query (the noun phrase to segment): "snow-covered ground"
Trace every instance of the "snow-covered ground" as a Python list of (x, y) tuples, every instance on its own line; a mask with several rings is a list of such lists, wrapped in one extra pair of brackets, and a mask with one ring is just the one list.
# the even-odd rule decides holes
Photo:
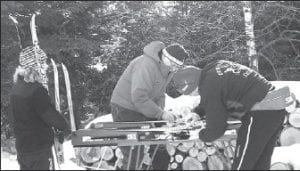
[[(299, 158), (300, 150), (300, 143), (289, 146), (275, 147), (272, 159), (272, 163), (280, 162), (292, 164), (295, 170), (300, 170), (300, 156)], [(196, 97), (186, 96), (181, 96), (175, 99), (171, 98), (172, 97), (167, 96), (166, 101), (166, 106), (165, 110), (174, 109), (179, 109), (184, 106), (192, 107), (199, 102), (200, 97), (194, 96)], [(66, 170), (81, 170), (84, 168), (79, 167), (74, 163), (75, 155), (74, 150), (72, 146), (71, 141), (66, 141), (64, 144), (65, 159), (66, 161), (62, 166), (61, 164), (61, 169)], [(16, 155), (12, 155), (2, 150), (1, 146), (1, 170), (19, 170), (19, 166), (17, 162)], [(285, 85), (289, 85), (291, 91), (296, 95), (297, 99), (300, 99), (300, 81), (276, 81), (273, 82), (276, 86), (281, 87)], [(97, 118), (91, 122), (103, 122), (107, 121), (108, 122), (113, 120), (111, 114), (110, 114)], [(89, 125), (85, 126), (88, 127)]]

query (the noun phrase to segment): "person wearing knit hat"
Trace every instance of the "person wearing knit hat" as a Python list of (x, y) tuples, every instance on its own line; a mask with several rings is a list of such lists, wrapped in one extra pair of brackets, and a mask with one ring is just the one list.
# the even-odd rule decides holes
[(194, 66), (186, 66), (180, 70), (174, 75), (173, 80), (177, 90), (181, 93), (185, 95), (199, 95), (198, 92), (198, 85), (201, 72), (201, 69)]
[(180, 69), (183, 65), (186, 59), (187, 58), (189, 57), (187, 52), (182, 45), (178, 44), (179, 43), (176, 43), (172, 44), (163, 49), (162, 50), (162, 60), (166, 66), (170, 67), (170, 71), (175, 72)]
[[(184, 66), (185, 59), (188, 57), (188, 54), (182, 45), (176, 43), (166, 46), (162, 41), (153, 41), (146, 45), (143, 50), (143, 54), (132, 60), (120, 77), (113, 91), (111, 99), (111, 111), (114, 121), (119, 122), (133, 122), (142, 121), (165, 120), (173, 123), (176, 118), (175, 115), (170, 111), (164, 111), (165, 101), (165, 96), (166, 88), (175, 73)], [(164, 145), (160, 145), (160, 147), (152, 161), (153, 170), (168, 170), (168, 162), (161, 162), (164, 161), (169, 161), (169, 156)], [(121, 149), (124, 155), (123, 166), (123, 170), (136, 170), (135, 166), (141, 164), (137, 162), (136, 156), (132, 156), (129, 167), (128, 164), (130, 147), (122, 147)], [(149, 151), (153, 152), (156, 146), (151, 146)], [(141, 162), (143, 156), (141, 153), (139, 161)], [(135, 148), (133, 152), (137, 152), (137, 148)]]
[[(186, 95), (190, 94), (194, 91), (197, 90), (201, 97), (200, 104), (192, 111), (198, 113), (201, 117), (205, 116), (206, 124), (204, 128), (199, 131), (199, 139), (204, 142), (212, 142), (221, 137), (227, 129), (227, 119), (241, 120), (242, 124), (238, 132), (236, 151), (232, 167), (233, 170), (268, 170), (270, 167), (271, 156), (283, 123), (285, 116), (287, 113), (284, 107), (286, 102), (280, 97), (277, 98), (275, 91), (278, 92), (273, 85), (257, 72), (245, 66), (234, 62), (222, 60), (218, 60), (210, 63), (203, 68), (190, 67), (185, 67), (175, 73), (173, 80), (178, 91)], [(276, 97), (271, 100), (276, 100), (276, 104), (282, 103), (282, 105), (261, 105), (270, 101), (269, 97)]]
[(21, 51), (19, 60), (20, 64), (16, 69), (13, 79), (14, 83), (11, 92), (10, 99), (10, 103), (12, 110), (9, 115), (9, 121), (14, 133), (16, 140), (17, 159), (21, 170), (53, 170), (54, 164), (51, 148), (54, 142), (54, 135), (53, 128), (63, 131), (70, 131), (70, 128), (67, 119), (56, 110), (52, 102), (45, 85), (47, 82), (44, 75), (47, 70), (47, 56), (42, 50), (38, 48), (36, 54), (34, 51), (34, 47), (30, 46)]

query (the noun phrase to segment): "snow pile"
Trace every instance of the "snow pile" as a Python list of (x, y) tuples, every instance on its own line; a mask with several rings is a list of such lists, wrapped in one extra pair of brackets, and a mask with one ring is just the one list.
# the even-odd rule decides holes
[(292, 165), (294, 170), (300, 170), (300, 156), (299, 158), (300, 150), (300, 144), (298, 143), (299, 144), (294, 144), (290, 146), (285, 146), (275, 147), (272, 157), (271, 162), (272, 164), (278, 162), (288, 163)]

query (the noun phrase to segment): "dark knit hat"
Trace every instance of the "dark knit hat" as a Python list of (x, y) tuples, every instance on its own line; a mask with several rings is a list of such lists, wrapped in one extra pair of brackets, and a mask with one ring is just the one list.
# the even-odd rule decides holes
[(200, 77), (201, 69), (193, 66), (185, 66), (184, 68), (180, 70), (175, 73), (173, 79), (175, 86), (175, 88), (185, 95), (187, 95), (193, 92), (198, 86)]
[[(20, 65), (25, 69), (35, 67), (39, 65), (37, 64), (45, 63), (47, 61), (47, 57), (45, 52), (42, 49), (38, 48), (36, 50), (36, 54), (33, 46), (30, 46), (24, 49), (20, 52), (19, 61)], [(37, 58), (36, 56), (37, 54)]]
[(169, 55), (170, 55), (175, 58), (184, 63), (185, 59), (188, 58), (188, 54), (186, 50), (185, 50), (183, 46), (177, 43), (173, 43), (175, 44), (172, 44), (166, 47), (165, 49)]

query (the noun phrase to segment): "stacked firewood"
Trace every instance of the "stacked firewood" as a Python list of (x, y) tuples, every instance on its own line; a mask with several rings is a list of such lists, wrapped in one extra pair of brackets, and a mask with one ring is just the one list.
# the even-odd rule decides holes
[(123, 155), (119, 147), (115, 146), (104, 146), (100, 147), (82, 147), (79, 149), (80, 155), (80, 165), (84, 166), (86, 168), (101, 170), (103, 169), (106, 170), (113, 170), (120, 169), (122, 165)]
[[(287, 110), (289, 113), (285, 118), (284, 123), (284, 127), (280, 134), (278, 141), (278, 145), (281, 146), (289, 146), (298, 143), (300, 143), (300, 107), (298, 103), (293, 109), (293, 107), (292, 105), (289, 109), (288, 107)], [(276, 162), (271, 165), (270, 170), (293, 170), (293, 165), (289, 163), (280, 162)]]
[(290, 112), (285, 118), (283, 131), (282, 129), (279, 139), (279, 145), (282, 146), (288, 146), (296, 143), (300, 143), (300, 106), (297, 107), (299, 108), (296, 108), (290, 111)]
[(234, 156), (234, 152), (236, 141), (232, 140), (233, 141), (217, 141), (210, 143), (206, 143), (199, 141), (194, 141), (179, 143), (171, 143), (167, 144), (167, 151), (171, 157), (169, 167), (170, 170), (227, 170), (231, 168), (231, 164)]
[[(234, 156), (234, 151), (236, 142), (235, 140), (229, 141), (217, 141), (210, 143), (204, 143), (199, 140), (195, 141), (191, 141), (179, 143), (171, 143), (167, 144), (167, 149), (169, 154), (171, 158), (169, 162), (169, 170), (174, 170), (227, 170), (231, 168), (231, 164)], [(84, 167), (94, 169), (100, 169), (113, 170), (120, 169), (122, 165), (122, 161), (123, 157), (122, 153), (119, 147), (113, 146), (105, 146), (101, 147), (81, 147), (79, 151), (80, 151), (80, 160)], [(184, 123), (187, 125), (192, 125), (192, 123), (197, 123), (201, 118), (195, 113), (193, 113), (189, 107), (183, 107), (178, 110), (173, 111), (177, 116), (177, 123)], [(145, 146), (144, 150), (144, 154), (143, 158), (142, 163), (138, 168), (145, 169), (151, 167), (151, 158), (148, 152), (149, 146)]]

